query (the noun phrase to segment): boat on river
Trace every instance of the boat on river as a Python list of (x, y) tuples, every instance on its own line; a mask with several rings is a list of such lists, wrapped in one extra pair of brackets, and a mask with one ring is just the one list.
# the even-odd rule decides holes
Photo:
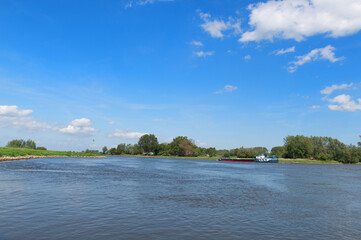
[(224, 156), (219, 159), (218, 160), (218, 161), (233, 162), (242, 162), (249, 163), (253, 162), (262, 163), (278, 163), (278, 158), (276, 157), (271, 157), (268, 155), (261, 154), (255, 157), (257, 158), (254, 159), (243, 159), (235, 158), (233, 159), (229, 157), (224, 157)]
[(278, 158), (276, 157), (272, 157), (268, 155), (261, 154), (257, 156), (256, 157), (255, 162), (262, 163), (278, 163)]

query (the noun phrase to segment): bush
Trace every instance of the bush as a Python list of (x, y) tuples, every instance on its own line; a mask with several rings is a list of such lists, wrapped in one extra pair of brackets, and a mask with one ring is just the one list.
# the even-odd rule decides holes
[(327, 156), (325, 154), (321, 154), (319, 157), (319, 160), (326, 161), (327, 160)]

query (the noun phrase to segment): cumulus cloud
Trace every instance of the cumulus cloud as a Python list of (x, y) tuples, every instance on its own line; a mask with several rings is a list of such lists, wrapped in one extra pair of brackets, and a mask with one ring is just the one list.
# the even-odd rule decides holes
[(192, 41), (191, 44), (195, 46), (199, 46), (199, 47), (203, 46), (203, 43), (200, 41)]
[(199, 52), (194, 52), (195, 55), (199, 57), (206, 57), (214, 55), (214, 51), (208, 51), (206, 52), (202, 51), (197, 51)]
[(346, 111), (353, 112), (359, 110), (361, 110), (361, 98), (357, 99), (357, 102), (353, 100), (351, 100), (351, 96), (349, 95), (341, 94), (343, 95), (339, 95), (332, 99), (326, 99), (331, 103), (337, 103), (335, 104), (328, 105), (329, 109), (335, 111)]
[(251, 10), (249, 24), (254, 30), (244, 32), (239, 40), (240, 42), (244, 42), (266, 40), (272, 40), (276, 38), (285, 39), (293, 39), (297, 41), (301, 41), (308, 37), (319, 34), (325, 34), (329, 37), (340, 37), (354, 34), (361, 30), (361, 0), (308, 0), (270, 0), (268, 1), (249, 5), (250, 12)]
[(80, 118), (82, 119), (76, 119), (70, 122), (67, 127), (63, 128), (62, 127), (59, 131), (63, 133), (78, 135), (93, 135), (97, 132), (95, 128), (91, 127), (91, 122), (89, 119), (85, 118)]
[(295, 46), (285, 49), (281, 49), (274, 52), (272, 52), (276, 55), (283, 55), (289, 53), (295, 52)]
[(131, 133), (130, 129), (120, 130), (121, 129), (116, 129), (108, 136), (113, 137), (120, 137), (130, 139), (137, 139), (146, 134), (148, 133), (132, 132)]
[(19, 110), (18, 106), (14, 105), (0, 105), (0, 116), (8, 116), (6, 117), (13, 116), (25, 116), (29, 115), (33, 113), (33, 110)]
[(204, 30), (204, 31), (208, 33), (214, 38), (223, 38), (224, 36), (224, 32), (229, 31), (233, 31), (234, 34), (239, 34), (242, 32), (241, 27), (241, 21), (237, 19), (233, 19), (232, 17), (229, 17), (227, 21), (220, 19), (212, 19), (212, 16), (208, 13), (206, 13), (200, 12), (200, 17), (204, 22), (201, 26)]
[(354, 84), (352, 83), (348, 84), (346, 84), (336, 85), (337, 84), (330, 86), (328, 86), (324, 89), (320, 91), (322, 95), (323, 94), (328, 95), (332, 93), (336, 90), (339, 90), (346, 89), (352, 86)]
[(220, 94), (225, 93), (232, 92), (238, 89), (238, 87), (229, 85), (224, 86), (222, 89), (221, 89), (214, 93), (216, 94)]
[(35, 130), (42, 131), (55, 129), (54, 127), (50, 126), (45, 122), (36, 120), (31, 116), (28, 116), (33, 113), (33, 110), (23, 110), (19, 109), (19, 107), (15, 105), (0, 105), (0, 127), (12, 127), (18, 129)]
[(344, 57), (336, 58), (334, 52), (335, 48), (333, 46), (329, 45), (327, 47), (315, 49), (311, 51), (305, 55), (301, 56), (296, 56), (297, 60), (290, 63), (291, 65), (288, 69), (289, 72), (293, 72), (297, 70), (298, 67), (303, 65), (307, 63), (319, 60), (327, 60), (333, 63), (344, 59)]

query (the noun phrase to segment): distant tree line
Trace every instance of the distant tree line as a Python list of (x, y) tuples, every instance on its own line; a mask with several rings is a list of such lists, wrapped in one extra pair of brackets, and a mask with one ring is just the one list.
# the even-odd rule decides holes
[(333, 160), (344, 163), (354, 163), (361, 162), (361, 142), (358, 142), (358, 146), (352, 145), (347, 145), (341, 142), (337, 139), (332, 138), (328, 137), (316, 137), (314, 136), (308, 137), (301, 135), (295, 136), (287, 136), (284, 140), (284, 145), (272, 148), (271, 153), (278, 157), (291, 158), (312, 158), (320, 160)]
[(15, 139), (10, 141), (9, 141), (6, 146), (6, 147), (17, 148), (26, 148), (31, 149), (44, 150), (48, 150), (44, 147), (36, 147), (36, 142), (30, 139), (25, 141), (26, 140), (20, 139)]
[(144, 155), (174, 156), (196, 157), (200, 156), (204, 156), (213, 157), (217, 155), (217, 150), (214, 148), (204, 148), (197, 146), (193, 140), (187, 137), (183, 136), (179, 136), (173, 139), (171, 143), (159, 143), (157, 137), (153, 134), (147, 134), (142, 136), (136, 144), (127, 144), (123, 143), (119, 144), (115, 147), (109, 149), (105, 146), (103, 147), (102, 152), (103, 154), (116, 155), (126, 154), (135, 155), (143, 154)]

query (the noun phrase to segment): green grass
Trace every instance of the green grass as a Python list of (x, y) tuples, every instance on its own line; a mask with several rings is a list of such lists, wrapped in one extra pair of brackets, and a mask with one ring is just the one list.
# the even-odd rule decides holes
[(302, 159), (289, 159), (279, 158), (279, 162), (282, 163), (296, 163), (313, 164), (343, 164), (341, 163), (336, 161), (330, 160), (320, 160)]
[(0, 147), (0, 157), (3, 156), (8, 156), (13, 157), (29, 155), (38, 156), (98, 156), (95, 154), (87, 153), (73, 152), (59, 151), (39, 150), (23, 148), (14, 148)]

